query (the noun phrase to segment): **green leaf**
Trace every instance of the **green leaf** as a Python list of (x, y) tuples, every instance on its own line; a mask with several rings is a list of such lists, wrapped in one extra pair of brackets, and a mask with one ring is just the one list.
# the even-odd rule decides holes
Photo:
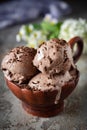
[(41, 24), (42, 29), (46, 31), (52, 32), (56, 29), (56, 25), (49, 22), (43, 21)]
[(42, 30), (46, 32), (48, 32), (47, 38), (49, 39), (53, 38), (57, 38), (59, 34), (62, 23), (63, 22), (59, 22), (55, 24), (53, 24), (49, 22), (43, 21), (41, 24)]
[(34, 29), (38, 30), (42, 28), (41, 27), (40, 23), (35, 23), (33, 24), (34, 28)]

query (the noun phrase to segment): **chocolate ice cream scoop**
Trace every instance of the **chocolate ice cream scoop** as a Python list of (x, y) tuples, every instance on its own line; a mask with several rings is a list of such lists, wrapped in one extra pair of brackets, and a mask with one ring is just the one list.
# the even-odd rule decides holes
[(73, 64), (72, 51), (69, 44), (64, 40), (57, 39), (55, 38), (43, 43), (40, 47), (40, 48), (37, 49), (37, 52), (33, 61), (33, 64), (43, 73), (52, 74), (56, 73), (65, 72), (69, 70), (71, 66), (75, 67), (74, 62)]
[(33, 90), (37, 91), (37, 90), (42, 91), (46, 92), (44, 91), (50, 91), (48, 90), (52, 91), (57, 90), (57, 95), (55, 101), (56, 104), (60, 98), (62, 87), (65, 83), (73, 79), (74, 75), (75, 74), (71, 75), (70, 72), (66, 71), (65, 74), (61, 74), (63, 73), (55, 75), (52, 77), (51, 77), (48, 75), (41, 73), (38, 74), (31, 79), (28, 85), (31, 90), (33, 89)]
[(10, 51), (4, 58), (2, 62), (1, 67), (3, 71), (5, 76), (8, 80), (16, 82), (20, 84), (23, 83), (27, 83), (28, 81), (28, 80), (32, 78), (32, 76), (36, 75), (38, 71), (34, 65), (33, 65), (32, 61), (36, 53), (36, 50), (35, 49), (22, 46), (21, 47), (17, 47)]
[(48, 75), (41, 73), (38, 74), (31, 79), (28, 85), (29, 85), (29, 87), (35, 90), (45, 91), (48, 90), (46, 91), (51, 90), (57, 89), (56, 90), (60, 88), (62, 88), (60, 87), (64, 85), (63, 84), (71, 79), (72, 79), (72, 77), (68, 71), (67, 70), (65, 74), (58, 74), (57, 76), (57, 74), (52, 77), (51, 77)]

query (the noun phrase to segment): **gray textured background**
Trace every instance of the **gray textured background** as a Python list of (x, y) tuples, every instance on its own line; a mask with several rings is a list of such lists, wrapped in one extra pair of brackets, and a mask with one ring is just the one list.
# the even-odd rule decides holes
[[(33, 21), (41, 18), (45, 16), (44, 15), (48, 13), (52, 15), (52, 16), (60, 19), (61, 17), (61, 19), (69, 17), (73, 17), (77, 18), (80, 17), (87, 18), (87, 7), (86, 3), (81, 0), (80, 1), (76, 0), (78, 1), (68, 0), (47, 0), (49, 1), (45, 0), (1, 0), (4, 1), (1, 3), (0, 4), (0, 29), (4, 28), (8, 26), (11, 26), (19, 24), (28, 23), (29, 21)], [(4, 2), (5, 1), (9, 1), (8, 2)]]
[(39, 18), (43, 17), (46, 13), (50, 13), (53, 17), (60, 18), (58, 17), (63, 16), (70, 13), (71, 12), (71, 8), (70, 7), (68, 3), (67, 5), (67, 3), (60, 0), (49, 0), (51, 1), (43, 0), (9, 0), (8, 2), (0, 3), (0, 28), (2, 28), (13, 25), (18, 24), (20, 24), (26, 22), (32, 21)]

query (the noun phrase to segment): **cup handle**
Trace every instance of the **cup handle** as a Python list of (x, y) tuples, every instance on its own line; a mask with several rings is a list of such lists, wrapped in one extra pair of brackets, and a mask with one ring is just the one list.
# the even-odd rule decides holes
[(74, 53), (73, 56), (74, 63), (76, 63), (79, 59), (82, 53), (83, 49), (83, 42), (82, 38), (79, 37), (79, 36), (75, 36), (77, 37), (72, 37), (74, 38), (70, 39), (68, 43), (69, 43), (73, 51), (73, 48), (76, 43), (77, 45), (77, 47), (75, 52), (72, 53)]

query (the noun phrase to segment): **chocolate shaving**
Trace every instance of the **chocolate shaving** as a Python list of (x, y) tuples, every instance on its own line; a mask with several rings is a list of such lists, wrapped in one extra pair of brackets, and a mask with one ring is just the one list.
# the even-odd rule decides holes
[(54, 61), (48, 56), (48, 58), (50, 62), (50, 64)]
[(53, 46), (50, 47), (53, 48)]
[(2, 68), (3, 72), (4, 71), (8, 70), (6, 68)]
[(61, 39), (60, 42), (60, 44), (64, 46), (67, 42), (65, 40)]
[(47, 67), (45, 65), (44, 70), (47, 71)]
[(45, 50), (47, 50), (46, 46), (45, 48), (44, 46)]
[(38, 80), (37, 83), (40, 83)]
[(32, 82), (33, 84), (37, 84), (37, 82)]
[(53, 56), (54, 55), (57, 53), (53, 52)]
[(56, 85), (53, 86), (56, 87)]
[(50, 86), (51, 84), (52, 83), (48, 83), (47, 86)]
[(37, 52), (40, 53), (40, 51)]

